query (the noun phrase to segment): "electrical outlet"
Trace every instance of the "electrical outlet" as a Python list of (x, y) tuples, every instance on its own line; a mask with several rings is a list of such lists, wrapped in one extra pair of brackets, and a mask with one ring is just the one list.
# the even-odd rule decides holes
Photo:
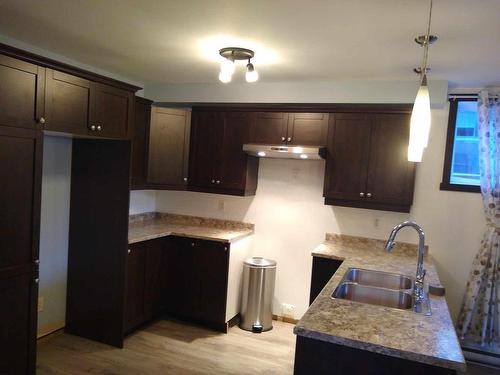
[(225, 205), (225, 201), (221, 199), (221, 200), (218, 201), (218, 210), (223, 211), (224, 211)]
[(282, 316), (285, 317), (290, 318), (294, 318), (295, 309), (295, 305), (283, 303), (282, 306)]
[(42, 312), (44, 309), (44, 298), (43, 296), (38, 298), (38, 308), (37, 310), (38, 312)]

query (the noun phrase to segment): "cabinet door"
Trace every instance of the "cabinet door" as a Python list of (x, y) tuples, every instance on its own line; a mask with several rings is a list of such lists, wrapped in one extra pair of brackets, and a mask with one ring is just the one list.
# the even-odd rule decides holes
[(194, 254), (195, 241), (189, 238), (171, 237), (167, 241), (167, 247), (165, 253), (165, 267), (166, 271), (165, 290), (165, 295), (167, 300), (165, 306), (166, 311), (175, 316), (186, 318), (193, 318), (193, 315), (199, 306), (200, 294), (199, 285), (196, 280), (197, 278)]
[(227, 295), (228, 269), (229, 267), (229, 244), (211, 241), (198, 241), (195, 251), (195, 261), (197, 280), (199, 284), (200, 296), (199, 306), (196, 310), (197, 318), (203, 321), (211, 322), (221, 324), (225, 324), (225, 318)]
[(134, 129), (131, 146), (131, 189), (144, 189), (146, 186), (147, 163), (148, 151), (149, 135), (151, 112), (151, 107), (152, 101), (140, 97), (136, 97), (135, 108)]
[(366, 182), (368, 166), (369, 148), (371, 129), (371, 121), (368, 115), (364, 114), (330, 114), (328, 141), (328, 152), (326, 164), (326, 173), (325, 178), (324, 197), (332, 199), (350, 201), (358, 201), (363, 198), (360, 195), (365, 193)]
[(146, 255), (145, 264), (144, 300), (144, 318), (146, 321), (151, 319), (160, 314), (161, 311), (165, 304), (163, 298), (163, 296), (167, 297), (164, 287), (165, 270), (163, 267), (164, 239), (156, 239), (144, 242), (144, 247)]
[(215, 174), (217, 187), (228, 189), (245, 189), (247, 168), (247, 163), (249, 156), (242, 150), (243, 144), (248, 142), (251, 122), (251, 113), (245, 112), (226, 112), (221, 114), (223, 122), (223, 133), (221, 137), (222, 143), (217, 147), (220, 151), (219, 158), (216, 163), (216, 170)]
[(128, 331), (144, 321), (144, 298), (145, 272), (146, 252), (144, 248), (144, 243), (137, 243), (129, 246), (127, 258), (126, 273), (125, 302), (125, 308), (124, 331)]
[(31, 266), (38, 256), (40, 208), (42, 144), (43, 140), (41, 132), (28, 129), (0, 127), (0, 250), (0, 269), (5, 268)]
[(328, 127), (328, 113), (293, 113), (289, 115), (287, 135), (287, 143), (292, 145), (313, 146), (326, 146)]
[(33, 129), (37, 128), (37, 122), (43, 115), (43, 108), (45, 77), (45, 69), (29, 63), (9, 57), (4, 55), (0, 55), (0, 126), (4, 126), (21, 127)]
[(45, 120), (44, 129), (52, 131), (62, 132), (71, 134), (84, 135), (88, 134), (88, 125), (90, 90), (90, 81), (51, 69), (47, 69), (46, 74), (45, 107), (45, 112), (44, 116)]
[(369, 162), (366, 198), (367, 202), (400, 206), (407, 206), (408, 211), (413, 199), (415, 164), (407, 160), (407, 150), (409, 138), (410, 114), (378, 114), (373, 116), (374, 120), (372, 130)]
[(182, 187), (186, 185), (188, 176), (187, 172), (189, 149), (189, 139), (191, 115), (189, 110), (162, 108), (157, 107), (152, 109), (152, 118), (149, 141), (148, 179), (148, 183), (164, 185), (167, 187)]
[(189, 185), (196, 187), (215, 187), (215, 173), (214, 166), (219, 159), (220, 151), (218, 147), (223, 136), (223, 125), (221, 121), (218, 112), (206, 111), (195, 111), (192, 115), (191, 137), (189, 159)]
[(342, 261), (334, 259), (329, 258), (325, 258), (313, 256), (312, 272), (311, 276), (311, 280), (310, 295), (309, 304), (311, 305), (329, 281), (333, 275), (341, 265)]
[(255, 120), (251, 123), (250, 138), (249, 143), (266, 144), (283, 144), (286, 140), (288, 117), (288, 113), (274, 112), (259, 112), (255, 114)]
[(37, 284), (33, 281), (32, 273), (27, 273), (12, 277), (4, 277), (0, 271), (0, 299), (2, 303), (0, 310), (0, 374), (35, 374), (36, 344), (36, 316)]
[(131, 124), (133, 116), (134, 95), (131, 92), (106, 85), (92, 82), (91, 87), (91, 105), (89, 127), (90, 125), (89, 135), (99, 136), (113, 138), (126, 138), (131, 135)]

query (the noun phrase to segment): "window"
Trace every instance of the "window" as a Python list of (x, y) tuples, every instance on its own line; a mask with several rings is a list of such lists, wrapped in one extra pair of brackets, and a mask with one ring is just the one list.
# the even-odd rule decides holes
[(450, 107), (444, 169), (443, 174), (443, 180), (440, 186), (441, 190), (448, 190), (472, 192), (480, 192), (479, 150), (479, 142), (477, 124), (477, 100), (475, 96), (468, 98), (456, 98), (450, 100)]

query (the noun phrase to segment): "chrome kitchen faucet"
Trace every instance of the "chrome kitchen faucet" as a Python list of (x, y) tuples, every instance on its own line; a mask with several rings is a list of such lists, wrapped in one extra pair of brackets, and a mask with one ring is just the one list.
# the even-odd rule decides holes
[(416, 223), (412, 221), (404, 221), (393, 228), (386, 243), (385, 248), (386, 252), (391, 252), (395, 244), (395, 238), (400, 229), (407, 227), (411, 227), (415, 229), (419, 235), (418, 254), (416, 276), (413, 288), (413, 295), (414, 299), (413, 310), (418, 313), (423, 313), (426, 315), (431, 315), (430, 303), (428, 295), (425, 291), (424, 286), (424, 282), (426, 271), (424, 268), (425, 234), (422, 228)]

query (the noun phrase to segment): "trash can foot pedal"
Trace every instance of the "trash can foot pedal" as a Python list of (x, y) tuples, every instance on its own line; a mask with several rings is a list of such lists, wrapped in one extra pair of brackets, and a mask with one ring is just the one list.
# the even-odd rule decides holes
[(252, 332), (257, 333), (262, 333), (263, 328), (262, 324), (254, 324), (252, 327)]

